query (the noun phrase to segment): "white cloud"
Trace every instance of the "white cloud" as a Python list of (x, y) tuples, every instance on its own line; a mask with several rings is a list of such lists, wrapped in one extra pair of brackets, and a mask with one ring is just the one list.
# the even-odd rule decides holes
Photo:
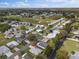
[(25, 2), (28, 2), (28, 0), (25, 0)]
[[(49, 8), (52, 7), (50, 8), (55, 7), (79, 7), (79, 0), (43, 0), (44, 1), (46, 1), (42, 3), (40, 2), (36, 2), (38, 3), (34, 2), (30, 3), (28, 1), (30, 0), (20, 0), (20, 2), (16, 2), (11, 4), (12, 3), (6, 2), (0, 2), (0, 7), (5, 8), (9, 7), (10, 8), (32, 8), (30, 7), (35, 8)], [(41, 2), (42, 0), (40, 0)], [(54, 4), (53, 5), (53, 3), (54, 3)], [(56, 3), (56, 4), (55, 5), (55, 3)], [(58, 5), (58, 3), (59, 3), (59, 4)], [(38, 1), (39, 1), (39, 0), (38, 0)]]
[(13, 7), (24, 7), (22, 8), (26, 7), (30, 7), (30, 4), (23, 2), (15, 2), (17, 3), (13, 4)]
[(28, 2), (28, 0), (20, 0), (24, 2)]
[(0, 2), (0, 7), (3, 8), (8, 7), (9, 6), (8, 2)]
[(79, 4), (79, 0), (72, 0), (68, 3), (71, 4)]
[(48, 4), (38, 4), (32, 7), (39, 8), (45, 8), (49, 7)]
[(30, 7), (30, 4), (23, 2), (17, 2), (14, 4), (10, 4), (7, 2), (1, 2), (0, 5), (0, 7), (5, 8), (26, 8)]
[(68, 2), (68, 0), (45, 0), (48, 2)]
[(0, 2), (0, 5), (10, 5), (6, 2)]

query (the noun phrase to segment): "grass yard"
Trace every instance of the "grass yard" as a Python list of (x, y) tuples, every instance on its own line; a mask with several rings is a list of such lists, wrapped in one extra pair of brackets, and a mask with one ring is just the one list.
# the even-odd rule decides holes
[(9, 42), (10, 42), (14, 40), (16, 39), (14, 38), (10, 39), (6, 39), (4, 38), (4, 34), (0, 33), (0, 46), (5, 45)]
[(5, 40), (4, 35), (5, 34), (0, 33), (0, 46), (5, 44), (7, 40)]
[[(47, 26), (48, 24), (54, 21), (55, 21), (55, 20), (47, 18), (45, 19), (39, 19), (38, 22), (39, 24), (42, 24)], [(41, 23), (39, 23), (39, 22), (40, 22)]]
[(63, 49), (69, 52), (70, 53), (73, 51), (79, 51), (79, 43), (77, 42), (72, 41), (70, 40), (66, 40), (63, 45), (60, 49)]
[(25, 17), (13, 16), (5, 16), (5, 18), (9, 18), (12, 19), (10, 18), (17, 20), (15, 19), (19, 19), (19, 21), (30, 22), (31, 23), (38, 24), (42, 24), (47, 26), (49, 24), (47, 23), (53, 22), (53, 21), (58, 19), (62, 17), (60, 16), (55, 16), (49, 17), (45, 17), (45, 19), (40, 19), (40, 17), (33, 19), (34, 18)]

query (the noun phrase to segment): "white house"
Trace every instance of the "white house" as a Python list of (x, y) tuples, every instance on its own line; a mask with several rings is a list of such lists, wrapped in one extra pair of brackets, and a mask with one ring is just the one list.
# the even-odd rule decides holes
[(7, 42), (7, 46), (12, 48), (19, 45), (19, 43), (15, 41), (13, 41), (8, 43)]
[(4, 46), (0, 46), (0, 56), (5, 55), (8, 57), (9, 57), (13, 54), (8, 47)]
[(72, 33), (76, 35), (79, 34), (79, 30), (76, 30), (72, 31)]
[(52, 39), (50, 38), (55, 38), (55, 37), (59, 32), (60, 34), (59, 30), (54, 30), (53, 33), (49, 33), (47, 36), (47, 38)]
[(41, 49), (30, 45), (29, 47), (30, 47), (29, 53), (30, 52), (35, 55), (39, 55), (42, 51)]
[(44, 39), (40, 41), (47, 42), (50, 40), (48, 38), (44, 38)]

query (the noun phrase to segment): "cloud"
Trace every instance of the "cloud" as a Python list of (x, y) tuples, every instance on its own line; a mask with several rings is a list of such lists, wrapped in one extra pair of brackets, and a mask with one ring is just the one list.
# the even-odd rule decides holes
[(48, 2), (68, 2), (70, 0), (45, 0)]
[(0, 5), (1, 8), (26, 8), (30, 7), (30, 4), (23, 2), (16, 2), (15, 4), (11, 4), (7, 2), (1, 2)]
[(28, 0), (20, 0), (23, 2), (28, 2)]
[(79, 0), (72, 0), (68, 3), (71, 4), (79, 4)]
[(8, 0), (9, 1), (1, 2), (0, 3), (0, 7), (4, 8), (8, 8), (6, 7), (11, 8), (52, 8), (55, 7), (53, 8), (57, 7), (55, 8), (60, 7), (79, 7), (79, 0), (21, 0), (17, 1), (17, 0), (15, 2), (11, 2)]
[(0, 2), (0, 5), (10, 5), (6, 2)]
[[(48, 8), (49, 6), (48, 4), (36, 4), (36, 5), (34, 5), (33, 7), (35, 7), (35, 8)], [(31, 7), (32, 7), (32, 6)]]
[(18, 8), (22, 7), (25, 8), (30, 7), (30, 4), (23, 2), (17, 2), (11, 6), (15, 7), (19, 7)]
[(9, 6), (9, 3), (7, 2), (0, 2), (0, 7), (4, 8)]

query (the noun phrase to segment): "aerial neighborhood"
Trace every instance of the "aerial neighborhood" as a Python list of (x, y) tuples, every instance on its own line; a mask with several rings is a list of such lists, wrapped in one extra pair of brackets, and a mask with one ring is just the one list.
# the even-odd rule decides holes
[[(60, 10), (55, 10), (51, 11), (50, 9), (38, 10), (40, 9), (33, 10), (35, 9), (28, 10), (24, 9), (2, 9), (4, 10), (0, 10), (0, 59), (79, 59), (79, 17), (78, 12), (77, 14), (75, 10), (74, 12), (72, 11), (68, 11), (70, 12), (63, 10), (64, 11)], [(19, 10), (19, 12), (17, 11)]]

